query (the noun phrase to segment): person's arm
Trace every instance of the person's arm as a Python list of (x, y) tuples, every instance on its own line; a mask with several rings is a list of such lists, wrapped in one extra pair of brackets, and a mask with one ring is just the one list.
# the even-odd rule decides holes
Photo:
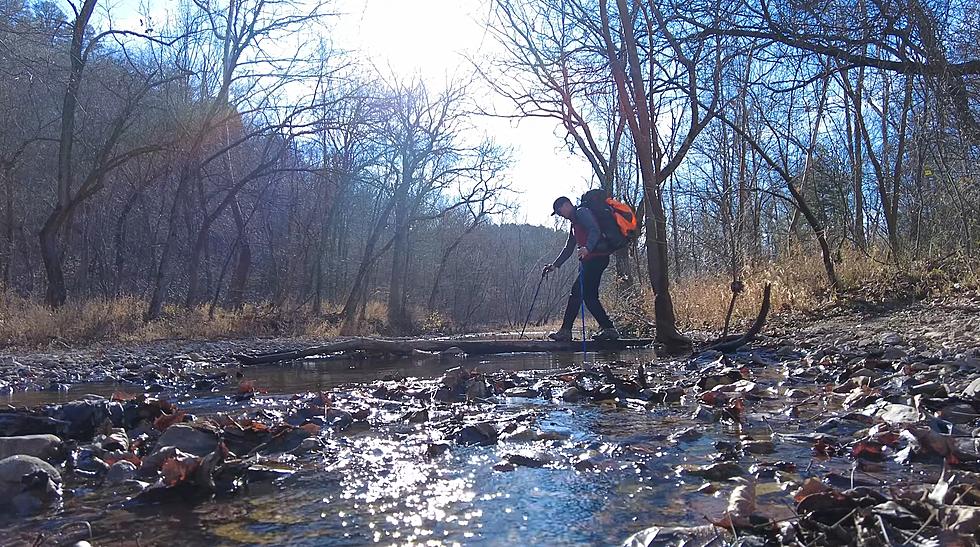
[(589, 253), (595, 252), (596, 248), (602, 239), (602, 233), (595, 216), (587, 207), (580, 207), (576, 212), (576, 219), (579, 225), (587, 231), (587, 242), (585, 246)]
[(553, 263), (554, 269), (560, 268), (572, 255), (574, 251), (576, 242), (573, 234), (570, 230), (565, 246)]

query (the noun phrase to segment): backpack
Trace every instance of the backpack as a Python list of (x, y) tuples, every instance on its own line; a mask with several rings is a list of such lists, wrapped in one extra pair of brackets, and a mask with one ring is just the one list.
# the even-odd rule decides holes
[(603, 189), (594, 189), (586, 192), (581, 198), (581, 204), (592, 212), (596, 218), (604, 237), (609, 244), (612, 250), (618, 250), (628, 245), (638, 235), (638, 222), (635, 212), (631, 206), (608, 196)]

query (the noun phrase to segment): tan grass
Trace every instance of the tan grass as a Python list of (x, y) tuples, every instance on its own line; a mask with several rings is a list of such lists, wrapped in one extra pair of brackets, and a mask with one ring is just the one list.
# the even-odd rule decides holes
[[(747, 268), (743, 275), (744, 292), (737, 298), (731, 324), (732, 331), (743, 330), (757, 315), (765, 283), (772, 283), (772, 313), (791, 312), (813, 312), (832, 304), (857, 298), (876, 301), (891, 299), (920, 298), (968, 289), (976, 289), (980, 283), (980, 266), (962, 257), (950, 257), (940, 262), (918, 261), (900, 266), (886, 263), (881, 256), (844, 252), (835, 267), (843, 289), (837, 296), (831, 292), (823, 264), (819, 257), (811, 254), (797, 253), (786, 256), (775, 263)], [(675, 279), (670, 290), (678, 322), (683, 329), (722, 330), (731, 297), (731, 276), (723, 274)], [(644, 286), (633, 297), (622, 299), (607, 298), (613, 315), (617, 321), (642, 333), (653, 321), (653, 292)]]
[[(278, 309), (268, 305), (247, 305), (238, 310), (216, 309), (212, 316), (206, 306), (190, 309), (174, 306), (167, 307), (160, 318), (149, 322), (142, 320), (147, 305), (141, 299), (129, 296), (110, 299), (91, 299), (79, 302), (73, 302), (54, 310), (35, 300), (0, 292), (0, 348), (76, 347), (102, 342), (134, 343), (173, 339), (204, 340), (278, 336), (323, 339), (338, 336), (337, 310), (330, 310), (320, 315), (313, 314), (309, 309), (286, 307)], [(384, 303), (371, 302), (367, 306), (363, 334), (373, 334), (383, 327), (386, 311)]]
[[(134, 296), (76, 301), (54, 311), (36, 300), (0, 291), (0, 348), (74, 347), (103, 342), (135, 343), (171, 339), (219, 339), (265, 337), (331, 338), (339, 335), (338, 310), (332, 308), (317, 316), (307, 306), (287, 305), (277, 307), (266, 304), (248, 305), (239, 310), (216, 309), (212, 317), (205, 306), (192, 309), (168, 307), (161, 318), (144, 323), (145, 302)], [(886, 264), (881, 258), (846, 252), (836, 267), (845, 290), (836, 298), (830, 292), (820, 257), (801, 253), (787, 256), (772, 264), (749, 268), (744, 275), (745, 291), (737, 300), (731, 327), (733, 331), (741, 330), (755, 318), (765, 283), (773, 283), (772, 306), (773, 312), (812, 312), (843, 299), (882, 300), (892, 298), (918, 298), (980, 287), (980, 265), (961, 257), (951, 257), (938, 262), (920, 261), (900, 267)], [(721, 330), (731, 295), (730, 277), (721, 274), (673, 280), (672, 295), (678, 321), (684, 330)], [(635, 334), (651, 334), (653, 303), (651, 290), (641, 287), (631, 297), (617, 298), (610, 291), (603, 296), (612, 317)], [(387, 310), (385, 302), (373, 301), (367, 304), (361, 334), (385, 333)], [(413, 310), (419, 332), (455, 332), (455, 325), (442, 314)]]

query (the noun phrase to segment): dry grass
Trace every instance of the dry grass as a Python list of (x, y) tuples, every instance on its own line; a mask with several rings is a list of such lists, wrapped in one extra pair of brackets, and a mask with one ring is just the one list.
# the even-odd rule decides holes
[[(35, 300), (0, 292), (0, 348), (77, 347), (103, 342), (133, 343), (172, 339), (226, 339), (275, 336), (322, 339), (338, 336), (337, 311), (331, 310), (321, 315), (314, 315), (307, 309), (278, 309), (268, 305), (248, 305), (239, 310), (216, 309), (212, 317), (205, 306), (189, 310), (178, 306), (166, 308), (161, 318), (148, 322), (142, 320), (147, 304), (138, 298), (92, 299), (80, 302), (72, 302), (55, 311)], [(384, 324), (386, 309), (383, 303), (371, 302), (366, 309), (365, 335), (377, 332)]]
[[(846, 252), (835, 266), (844, 290), (836, 297), (831, 293), (822, 262), (819, 257), (800, 253), (785, 257), (776, 263), (755, 267), (746, 271), (743, 278), (745, 289), (736, 302), (731, 327), (734, 332), (746, 328), (757, 315), (765, 283), (772, 283), (772, 312), (813, 312), (837, 303), (857, 299), (875, 301), (917, 299), (980, 286), (980, 266), (962, 257), (951, 257), (941, 262), (921, 261), (900, 267), (886, 263), (877, 257)], [(678, 321), (684, 329), (706, 329), (716, 331), (723, 327), (731, 296), (731, 279), (727, 274), (683, 279), (673, 282), (671, 293)], [(649, 334), (653, 316), (653, 294), (648, 288), (643, 288), (634, 297), (617, 302), (611, 307), (614, 318), (638, 334)]]
[[(135, 297), (96, 299), (71, 303), (55, 311), (36, 301), (0, 291), (0, 348), (76, 347), (103, 342), (135, 343), (172, 339), (223, 339), (261, 337), (331, 338), (339, 334), (337, 309), (318, 315), (303, 307), (289, 305), (278, 308), (268, 305), (250, 305), (235, 311), (217, 309), (212, 317), (205, 307), (189, 310), (177, 307), (167, 308), (162, 318), (144, 323), (145, 302)], [(836, 268), (845, 290), (836, 300), (828, 289), (823, 267), (818, 256), (799, 254), (745, 272), (745, 291), (736, 304), (731, 327), (733, 331), (743, 330), (756, 316), (764, 284), (773, 283), (772, 306), (773, 312), (813, 312), (833, 304), (857, 299), (876, 301), (917, 298), (980, 287), (980, 265), (955, 256), (939, 262), (919, 262), (900, 268), (870, 257), (851, 254), (843, 256)], [(672, 293), (677, 318), (684, 330), (721, 330), (731, 295), (729, 277), (722, 275), (675, 280)], [(651, 334), (654, 301), (649, 289), (642, 288), (630, 298), (604, 298), (615, 321), (635, 335)], [(419, 332), (456, 332), (452, 322), (441, 314), (413, 310)], [(365, 308), (364, 335), (385, 332), (387, 311), (385, 303), (372, 301)]]

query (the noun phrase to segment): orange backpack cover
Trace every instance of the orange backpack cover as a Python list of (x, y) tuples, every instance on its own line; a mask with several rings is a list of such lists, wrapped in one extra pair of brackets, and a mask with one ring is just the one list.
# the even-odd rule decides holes
[(607, 198), (606, 203), (612, 209), (614, 218), (623, 236), (630, 239), (635, 238), (638, 231), (638, 222), (634, 209), (627, 204), (612, 198)]

